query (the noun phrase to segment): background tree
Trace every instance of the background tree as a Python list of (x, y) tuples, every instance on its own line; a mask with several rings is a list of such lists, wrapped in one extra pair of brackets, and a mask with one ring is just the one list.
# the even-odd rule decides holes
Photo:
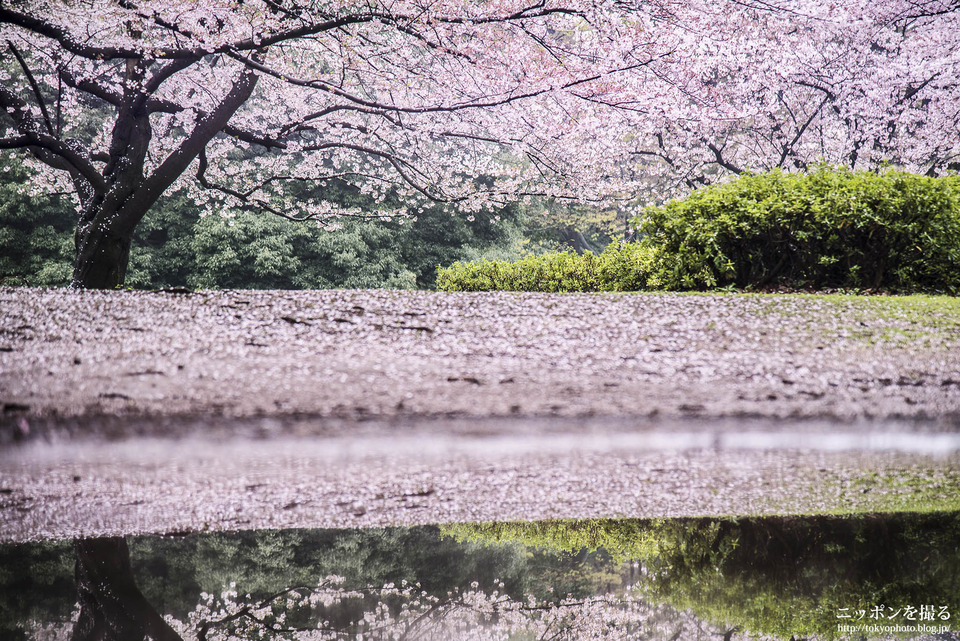
[(19, 162), (11, 162), (0, 166), (0, 181), (0, 283), (7, 285), (61, 285), (69, 281), (72, 250), (71, 233), (74, 226), (72, 218), (68, 213), (71, 208), (66, 199), (56, 195), (32, 194), (28, 182), (29, 173)]
[(955, 0), (848, 0), (826, 3), (746, 0), (714, 8), (728, 13), (726, 24), (737, 28), (720, 38), (696, 32), (701, 82), (723, 92), (726, 110), (712, 114), (699, 108), (695, 100), (679, 106), (665, 101), (646, 119), (646, 147), (636, 152), (652, 160), (650, 169), (675, 185), (670, 197), (729, 175), (780, 168), (791, 172), (824, 162), (856, 169), (873, 169), (886, 164), (933, 176), (960, 169), (960, 58), (960, 4)]
[(729, 518), (585, 520), (447, 525), (441, 530), (461, 541), (498, 543), (519, 542), (531, 547), (568, 551), (605, 550), (616, 561), (632, 560), (639, 565), (638, 590), (656, 602), (668, 604), (728, 629), (735, 628), (748, 637), (797, 638), (806, 635), (835, 639), (839, 613), (889, 606), (884, 612), (889, 624), (914, 625), (895, 609), (902, 604), (937, 602), (943, 606), (943, 612), (954, 618), (960, 592), (956, 569), (960, 563), (957, 544), (960, 537), (960, 516), (953, 512), (923, 514), (887, 514)]

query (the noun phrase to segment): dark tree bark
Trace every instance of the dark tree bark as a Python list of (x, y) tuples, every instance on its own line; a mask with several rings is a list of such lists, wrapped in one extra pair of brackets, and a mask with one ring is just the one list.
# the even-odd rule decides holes
[(572, 227), (563, 227), (558, 230), (562, 244), (572, 248), (578, 254), (583, 254), (586, 250), (594, 253), (598, 253), (597, 251), (581, 233)]
[(72, 282), (74, 287), (89, 289), (115, 289), (123, 286), (129, 261), (132, 233), (123, 234), (92, 228), (85, 232), (78, 228), (75, 238), (76, 252)]
[(72, 641), (141, 641), (148, 637), (155, 641), (182, 641), (181, 637), (169, 626), (150, 604), (137, 587), (132, 573), (129, 552), (125, 538), (110, 538), (79, 540), (76, 544), (76, 580), (81, 610), (72, 635)]

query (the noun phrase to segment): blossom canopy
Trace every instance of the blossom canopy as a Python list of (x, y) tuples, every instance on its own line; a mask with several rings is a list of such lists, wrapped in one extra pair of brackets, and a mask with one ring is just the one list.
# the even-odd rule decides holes
[[(775, 167), (800, 168), (820, 160), (865, 167), (888, 161), (928, 173), (942, 172), (960, 159), (960, 5), (954, 0), (842, 0), (826, 5), (813, 1), (708, 0), (457, 0), (333, 1), (291, 0), (8, 0), (0, 8), (0, 147), (25, 154), (45, 188), (73, 191), (78, 203), (76, 286), (113, 287), (123, 282), (132, 231), (162, 193), (185, 187), (212, 213), (241, 207), (326, 225), (341, 216), (413, 215), (427, 201), (440, 201), (470, 216), (521, 198), (631, 199), (655, 182), (662, 189), (686, 189), (724, 172)], [(323, 193), (328, 180), (358, 188), (385, 209), (360, 212)]]

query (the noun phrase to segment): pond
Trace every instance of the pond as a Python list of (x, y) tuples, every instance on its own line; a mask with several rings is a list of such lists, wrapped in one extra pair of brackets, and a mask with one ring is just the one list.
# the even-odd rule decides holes
[(636, 519), (457, 524), (390, 528), (261, 530), (106, 538), (17, 544), (0, 547), (0, 638), (23, 639), (517, 639), (708, 639), (775, 638), (866, 639), (891, 638), (956, 639), (960, 614), (960, 512), (744, 518)]

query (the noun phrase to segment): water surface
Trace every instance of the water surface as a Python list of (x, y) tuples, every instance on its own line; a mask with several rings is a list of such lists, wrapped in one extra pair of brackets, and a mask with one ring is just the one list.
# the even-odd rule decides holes
[(275, 530), (54, 541), (0, 547), (0, 638), (30, 639), (615, 639), (888, 638), (892, 629), (902, 638), (956, 639), (960, 612), (960, 513), (718, 519), (599, 520), (498, 523), (353, 530)]

